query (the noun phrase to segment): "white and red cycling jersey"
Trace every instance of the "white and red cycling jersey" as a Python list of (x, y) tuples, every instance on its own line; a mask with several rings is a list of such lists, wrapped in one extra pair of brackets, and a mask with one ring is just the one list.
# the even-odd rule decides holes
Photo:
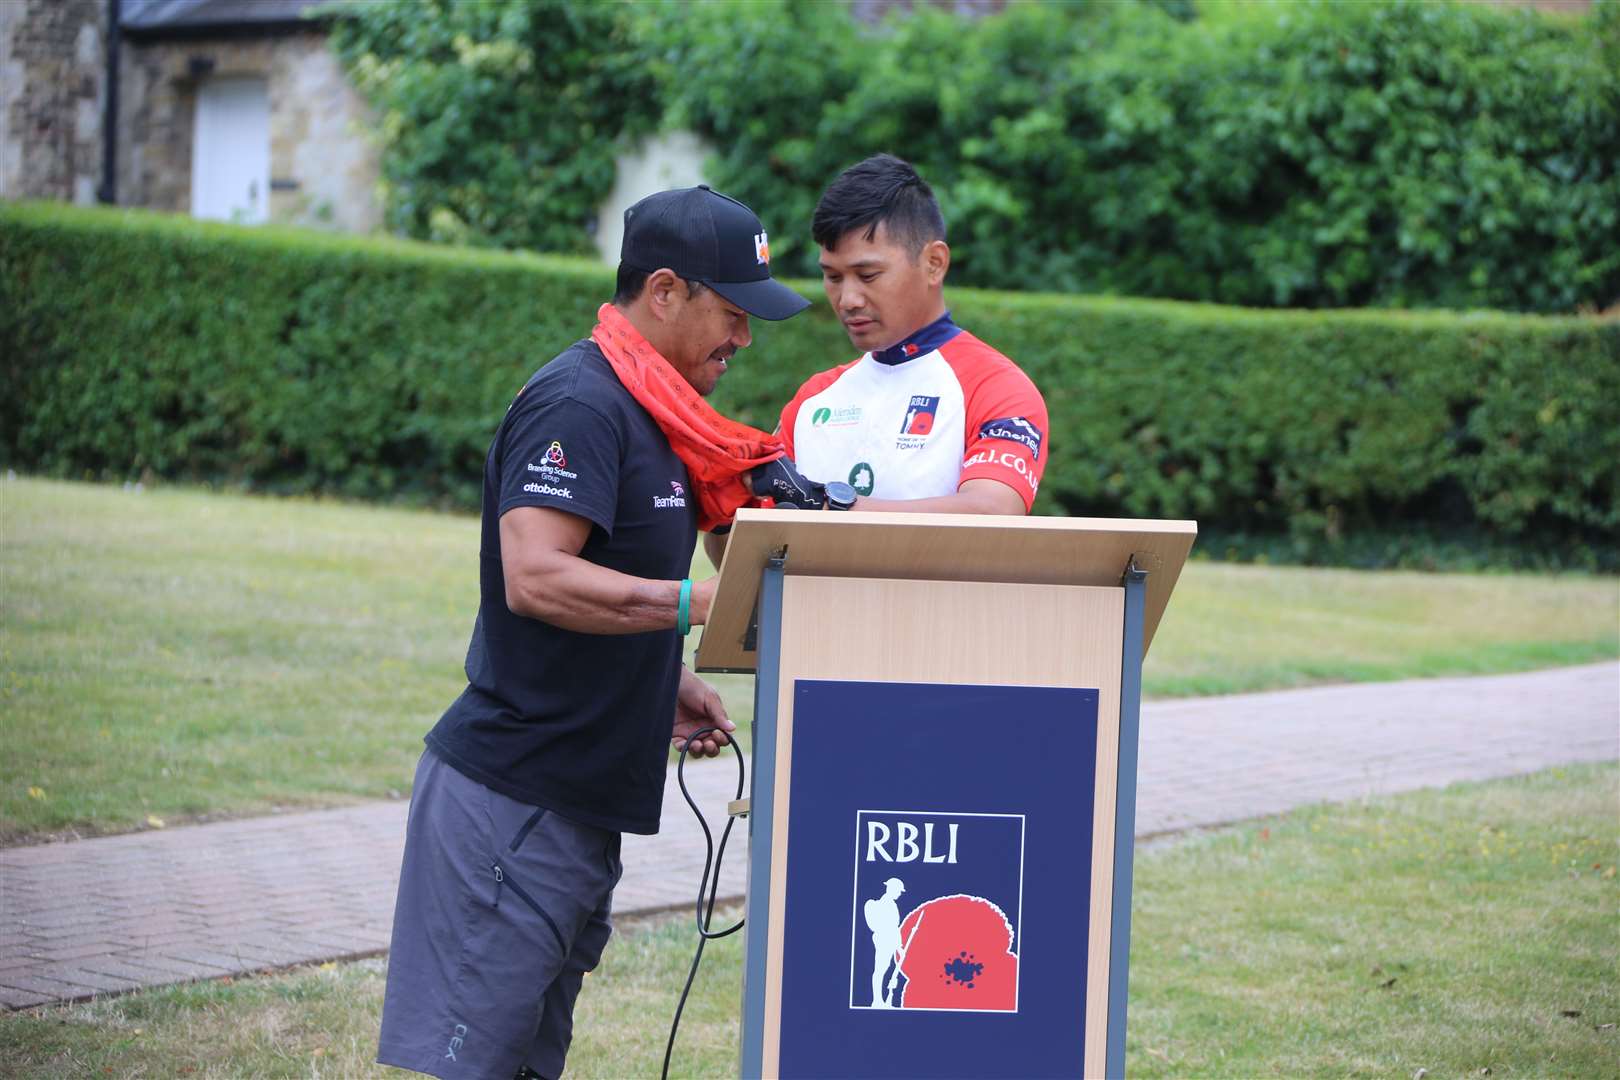
[(781, 414), (780, 435), (802, 475), (818, 482), (847, 481), (860, 495), (905, 500), (954, 494), (966, 479), (994, 478), (1021, 494), (1027, 513), (1034, 501), (1047, 458), (1047, 409), (1034, 383), (1008, 358), (953, 323), (948, 312), (901, 343), (814, 376), (803, 385)]

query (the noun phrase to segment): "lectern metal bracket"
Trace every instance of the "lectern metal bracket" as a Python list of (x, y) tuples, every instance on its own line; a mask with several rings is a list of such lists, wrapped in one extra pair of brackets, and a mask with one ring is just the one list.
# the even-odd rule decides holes
[[(757, 652), (759, 607), (759, 598), (756, 593), (755, 603), (749, 619), (743, 642), (744, 652)], [(765, 570), (784, 570), (788, 547), (784, 545), (772, 551), (768, 558)]]
[(1140, 720), (1141, 683), (1147, 567), (1158, 568), (1163, 561), (1151, 552), (1132, 552), (1121, 579), (1124, 596), (1117, 777), (1114, 828), (1114, 863), (1107, 1021), (1105, 1040), (1105, 1076), (1125, 1075), (1125, 1039), (1136, 807)]

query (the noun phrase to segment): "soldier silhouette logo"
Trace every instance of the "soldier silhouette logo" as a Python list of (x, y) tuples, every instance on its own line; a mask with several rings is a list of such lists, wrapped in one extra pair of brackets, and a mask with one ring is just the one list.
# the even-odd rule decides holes
[[(1020, 944), (1016, 922), (1021, 901), (1023, 818), (1019, 815), (863, 811), (857, 813), (856, 914), (852, 945), (851, 1008), (1017, 1012)], [(907, 877), (878, 875), (903, 867)], [(926, 899), (907, 903), (908, 892)]]

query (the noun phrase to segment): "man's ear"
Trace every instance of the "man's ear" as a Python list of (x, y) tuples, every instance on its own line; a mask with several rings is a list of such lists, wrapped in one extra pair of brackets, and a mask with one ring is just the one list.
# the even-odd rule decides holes
[(950, 264), (950, 249), (944, 240), (935, 240), (925, 245), (921, 254), (921, 260), (930, 286), (936, 287), (942, 285)]
[(649, 275), (644, 289), (649, 308), (654, 317), (666, 322), (686, 299), (686, 292), (683, 281), (669, 268), (660, 268)]

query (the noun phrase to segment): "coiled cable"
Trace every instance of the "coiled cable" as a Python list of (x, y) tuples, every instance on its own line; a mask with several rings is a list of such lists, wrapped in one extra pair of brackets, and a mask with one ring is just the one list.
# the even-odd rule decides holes
[[(737, 819), (731, 816), (723, 832), (717, 853), (707, 820), (693, 799), (684, 779), (684, 767), (691, 744), (709, 734), (721, 731), (716, 727), (708, 727), (689, 735), (682, 744), (677, 764), (677, 779), (683, 797), (697, 818), (704, 835), (706, 851), (704, 867), (697, 896), (696, 917), (699, 942), (673, 1018), (661, 1073), (662, 1080), (667, 1080), (672, 1051), (681, 1018), (708, 940), (723, 938), (735, 933), (745, 925), (745, 919), (739, 919), (734, 925), (719, 931), (711, 930), (713, 912), (717, 897), (721, 865), (729, 837)], [(738, 768), (738, 778), (735, 798), (742, 799), (745, 782), (745, 764), (734, 734), (726, 739), (734, 752)]]

